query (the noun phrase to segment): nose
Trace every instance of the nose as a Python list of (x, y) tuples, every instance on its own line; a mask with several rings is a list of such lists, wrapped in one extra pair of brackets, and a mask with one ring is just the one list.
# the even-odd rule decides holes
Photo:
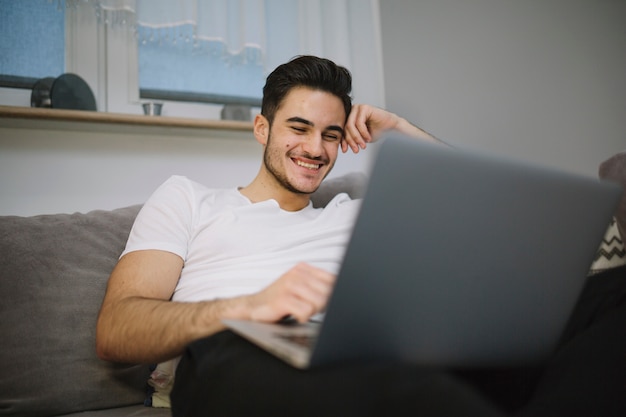
[(323, 152), (323, 140), (321, 132), (317, 132), (307, 136), (305, 140), (303, 141), (302, 146), (303, 151), (311, 156), (316, 158), (322, 156)]

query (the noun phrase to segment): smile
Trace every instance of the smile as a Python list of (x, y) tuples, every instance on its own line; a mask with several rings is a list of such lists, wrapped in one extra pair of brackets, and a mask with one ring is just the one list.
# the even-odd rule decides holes
[(321, 165), (319, 164), (307, 163), (299, 160), (295, 160), (295, 162), (297, 165), (308, 169), (315, 170), (319, 169)]

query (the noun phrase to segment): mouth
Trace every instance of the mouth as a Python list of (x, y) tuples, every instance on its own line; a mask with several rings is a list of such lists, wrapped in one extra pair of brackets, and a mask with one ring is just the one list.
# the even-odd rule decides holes
[(310, 170), (315, 171), (319, 170), (322, 165), (321, 163), (316, 163), (303, 161), (299, 159), (292, 158), (295, 164), (299, 166)]

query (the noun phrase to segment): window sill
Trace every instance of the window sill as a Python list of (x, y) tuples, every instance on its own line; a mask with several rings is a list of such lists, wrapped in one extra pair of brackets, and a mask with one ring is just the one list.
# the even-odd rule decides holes
[(10, 106), (0, 106), (0, 127), (9, 128), (46, 129), (82, 131), (95, 131), (133, 134), (137, 133), (159, 135), (179, 135), (211, 138), (216, 137), (222, 138), (229, 137), (250, 137), (245, 133), (252, 132), (252, 122), (213, 120), (208, 120), (163, 116), (153, 116), (57, 109)]

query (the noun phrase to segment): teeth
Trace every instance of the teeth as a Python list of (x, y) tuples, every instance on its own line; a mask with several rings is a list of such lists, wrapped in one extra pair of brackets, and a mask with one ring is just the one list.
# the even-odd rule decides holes
[(317, 169), (321, 166), (317, 164), (306, 163), (299, 160), (296, 161), (297, 165), (310, 169)]

